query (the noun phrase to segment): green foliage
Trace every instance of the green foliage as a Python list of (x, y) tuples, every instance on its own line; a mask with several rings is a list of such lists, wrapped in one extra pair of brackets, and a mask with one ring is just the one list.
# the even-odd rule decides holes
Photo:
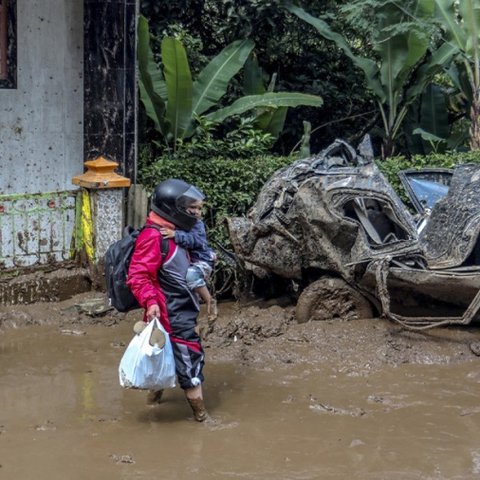
[(442, 153), (448, 150), (455, 150), (457, 146), (454, 140), (450, 139), (451, 133), (451, 125), (449, 121), (447, 95), (445, 90), (442, 86), (431, 83), (421, 96), (419, 102), (411, 107), (417, 109), (418, 120), (418, 127), (413, 129), (412, 134), (420, 136), (423, 152), (428, 152)]
[[(374, 96), (383, 122), (383, 141), (382, 156), (388, 157), (393, 154), (398, 135), (410, 105), (420, 96), (425, 88), (435, 75), (453, 57), (454, 49), (448, 44), (443, 44), (437, 50), (431, 45), (429, 30), (425, 28), (426, 22), (433, 20), (435, 4), (433, 0), (418, 0), (406, 2), (400, 6), (395, 0), (387, 0), (376, 2), (369, 0), (358, 0), (354, 5), (367, 4), (375, 15), (371, 14), (372, 26), (369, 30), (372, 50), (368, 56), (356, 54), (347, 38), (332, 29), (330, 25), (322, 19), (312, 16), (303, 9), (289, 3), (285, 4), (288, 11), (314, 27), (322, 37), (333, 42), (364, 74), (367, 86)], [(356, 15), (360, 15), (362, 10), (357, 8)], [(431, 56), (427, 55), (431, 49)]]
[[(354, 144), (363, 138), (366, 123), (374, 120), (370, 96), (353, 65), (335, 48), (328, 44), (312, 29), (305, 28), (305, 24), (279, 7), (281, 0), (172, 0), (168, 2), (159, 2), (155, 0), (140, 0), (141, 13), (149, 20), (151, 35), (158, 39), (168, 36), (177, 36), (178, 26), (197, 40), (192, 51), (182, 36), (194, 78), (207, 62), (198, 62), (200, 52), (204, 57), (211, 58), (233, 41), (240, 39), (249, 38), (255, 42), (255, 52), (263, 69), (265, 82), (276, 76), (275, 91), (297, 91), (322, 96), (324, 103), (321, 109), (313, 107), (303, 106), (288, 110), (283, 128), (274, 148), (278, 154), (289, 153), (303, 135), (303, 121), (309, 121), (312, 126), (311, 146), (313, 153), (328, 145), (339, 136)], [(351, 38), (359, 39), (357, 35), (338, 13), (338, 8), (352, 0), (299, 0), (298, 3), (314, 15), (323, 18), (327, 16), (333, 28)], [(245, 70), (233, 79), (225, 96), (222, 100), (222, 106), (228, 105), (241, 95), (250, 95), (257, 92), (243, 90)], [(277, 136), (278, 126), (283, 124), (279, 107), (267, 130)], [(147, 128), (143, 128), (146, 136), (152, 138)]]
[[(354, 26), (356, 31), (365, 39), (373, 39), (373, 43), (378, 43), (381, 39), (382, 34), (390, 32), (392, 36), (398, 33), (407, 33), (412, 26), (417, 32), (420, 25), (422, 28), (421, 35), (438, 39), (438, 33), (436, 28), (431, 24), (420, 20), (428, 11), (432, 9), (432, 2), (425, 3), (418, 15), (412, 16), (407, 13), (415, 10), (418, 0), (404, 0), (396, 4), (402, 8), (397, 9), (398, 13), (402, 11), (407, 14), (401, 22), (391, 24), (389, 19), (391, 12), (386, 7), (395, 3), (390, 0), (350, 0), (349, 2), (341, 6), (340, 10), (350, 25)], [(390, 24), (384, 32), (378, 29), (378, 24)]]
[(189, 157), (195, 161), (215, 156), (230, 158), (234, 160), (241, 158), (247, 158), (254, 156), (267, 155), (273, 144), (274, 138), (270, 133), (259, 131), (256, 127), (255, 122), (253, 118), (241, 118), (234, 122), (229, 122), (227, 131), (222, 131), (216, 123), (210, 121), (205, 118), (198, 118), (198, 124), (194, 135), (190, 141), (183, 144), (181, 149), (183, 157)]
[(436, 168), (446, 168), (450, 169), (459, 164), (470, 163), (480, 163), (480, 151), (469, 151), (471, 152), (449, 153), (442, 154), (434, 153), (427, 155), (416, 155), (410, 158), (403, 156), (395, 156), (382, 161), (377, 161), (377, 165), (393, 187), (401, 197), (406, 204), (410, 204), (399, 178), (398, 173), (403, 170), (409, 169)]
[[(144, 147), (140, 153), (140, 160), (141, 166), (139, 175), (140, 181), (147, 189), (152, 190), (157, 183), (168, 178), (180, 178), (199, 187), (205, 194), (207, 198), (204, 219), (208, 229), (209, 238), (215, 239), (223, 244), (228, 245), (227, 233), (223, 222), (226, 217), (245, 215), (255, 201), (260, 190), (267, 179), (278, 169), (292, 162), (292, 158), (260, 154), (233, 159), (228, 156), (221, 156), (195, 155), (193, 162), (191, 153), (187, 150), (183, 150), (176, 155), (166, 155), (151, 159), (151, 151)], [(226, 151), (224, 146), (221, 150)]]
[(181, 24), (174, 23), (167, 25), (158, 38), (154, 36), (154, 40), (152, 43), (152, 48), (154, 52), (154, 57), (157, 63), (161, 64), (161, 55), (159, 49), (161, 42), (161, 38), (172, 37), (179, 41), (184, 47), (186, 51), (189, 65), (193, 75), (196, 76), (208, 62), (208, 57), (203, 54), (204, 50), (203, 42), (197, 37), (188, 32)]
[(472, 93), (480, 91), (480, 0), (435, 0), (435, 12), (439, 26), (451, 47), (455, 52), (455, 66), (448, 71), (452, 80), (465, 100), (466, 113), (470, 115), (471, 124), (470, 129), (470, 145), (472, 149), (480, 149), (480, 98)]
[(274, 140), (271, 134), (258, 131), (253, 119), (241, 119), (236, 123), (230, 124), (227, 133), (218, 132), (219, 126), (200, 117), (194, 137), (174, 154), (159, 155), (150, 145), (141, 147), (139, 154), (139, 180), (149, 191), (159, 182), (168, 178), (180, 178), (201, 188), (207, 196), (205, 219), (210, 234), (219, 241), (228, 244), (226, 231), (222, 222), (226, 216), (244, 215), (253, 204), (262, 186), (272, 173), (282, 166), (293, 162), (293, 158), (273, 156), (268, 153)]
[(323, 102), (322, 97), (294, 92), (268, 92), (245, 96), (236, 100), (229, 106), (222, 108), (221, 100), (225, 95), (232, 79), (243, 67), (254, 46), (251, 40), (237, 40), (229, 44), (202, 69), (193, 81), (185, 47), (176, 37), (164, 37), (161, 42), (161, 57), (163, 72), (157, 65), (150, 44), (150, 36), (148, 20), (140, 15), (138, 25), (138, 53), (140, 80), (139, 85), (141, 98), (147, 114), (153, 121), (156, 129), (162, 136), (167, 149), (171, 147), (175, 152), (184, 139), (190, 138), (194, 132), (194, 120), (201, 116), (218, 123), (223, 123), (226, 118), (252, 111), (254, 116), (264, 115), (266, 110), (275, 111), (280, 108), (304, 105), (319, 107)]

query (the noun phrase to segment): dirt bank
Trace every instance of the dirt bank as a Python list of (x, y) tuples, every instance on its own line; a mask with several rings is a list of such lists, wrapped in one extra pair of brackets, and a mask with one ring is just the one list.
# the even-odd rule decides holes
[[(268, 302), (254, 301), (249, 303), (225, 302), (220, 304), (218, 320), (208, 329), (203, 311), (200, 317), (200, 324), (204, 339), (204, 345), (209, 361), (226, 361), (235, 360), (245, 365), (268, 369), (274, 368), (275, 364), (334, 364), (342, 371), (351, 371), (359, 374), (380, 369), (385, 365), (416, 364), (443, 364), (463, 362), (477, 358), (474, 353), (480, 341), (480, 326), (441, 328), (420, 332), (411, 332), (388, 320), (378, 318), (351, 320), (314, 321), (304, 324), (296, 324), (294, 317), (294, 306), (272, 300)], [(61, 302), (11, 306), (0, 308), (0, 329), (20, 328), (32, 325), (56, 325), (67, 333), (81, 333), (82, 327), (93, 325), (111, 326), (123, 323), (132, 324), (142, 316), (140, 310), (122, 314), (108, 309), (103, 302), (103, 295), (96, 293), (86, 293)]]

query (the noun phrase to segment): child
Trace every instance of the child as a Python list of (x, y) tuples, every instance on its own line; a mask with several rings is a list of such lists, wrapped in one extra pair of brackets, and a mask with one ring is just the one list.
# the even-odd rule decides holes
[(187, 286), (198, 294), (207, 306), (207, 316), (210, 323), (217, 318), (217, 309), (215, 299), (211, 296), (206, 283), (212, 271), (216, 257), (215, 252), (209, 247), (206, 235), (205, 225), (201, 219), (203, 205), (203, 201), (199, 200), (189, 205), (186, 209), (187, 213), (196, 217), (197, 221), (190, 231), (178, 230), (173, 230), (166, 228), (161, 228), (160, 231), (165, 238), (173, 238), (177, 244), (189, 251), (191, 263), (186, 276)]

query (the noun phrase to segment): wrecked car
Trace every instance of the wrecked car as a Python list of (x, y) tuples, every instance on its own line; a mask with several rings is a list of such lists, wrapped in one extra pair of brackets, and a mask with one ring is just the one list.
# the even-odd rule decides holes
[(290, 280), (299, 294), (296, 306), (296, 320), (301, 323), (312, 319), (345, 318), (364, 318), (380, 314), (411, 328), (427, 328), (437, 325), (470, 323), (476, 317), (480, 304), (480, 247), (478, 239), (480, 228), (480, 165), (472, 164), (459, 165), (454, 170), (440, 169), (408, 170), (400, 173), (400, 178), (416, 212), (408, 208), (375, 164), (370, 142), (367, 137), (356, 150), (342, 140), (338, 140), (319, 154), (293, 163), (279, 170), (267, 181), (247, 216), (227, 219), (229, 234), (237, 258), (254, 277), (269, 279), (277, 277)]

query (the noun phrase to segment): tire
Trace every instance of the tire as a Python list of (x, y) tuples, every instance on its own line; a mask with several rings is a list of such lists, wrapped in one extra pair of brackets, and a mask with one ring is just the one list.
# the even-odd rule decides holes
[(369, 301), (361, 294), (350, 286), (343, 280), (339, 278), (322, 278), (312, 283), (305, 288), (301, 294), (298, 300), (295, 311), (295, 315), (297, 323), (303, 323), (314, 320), (328, 320), (336, 318), (349, 320), (373, 317), (373, 309)]

